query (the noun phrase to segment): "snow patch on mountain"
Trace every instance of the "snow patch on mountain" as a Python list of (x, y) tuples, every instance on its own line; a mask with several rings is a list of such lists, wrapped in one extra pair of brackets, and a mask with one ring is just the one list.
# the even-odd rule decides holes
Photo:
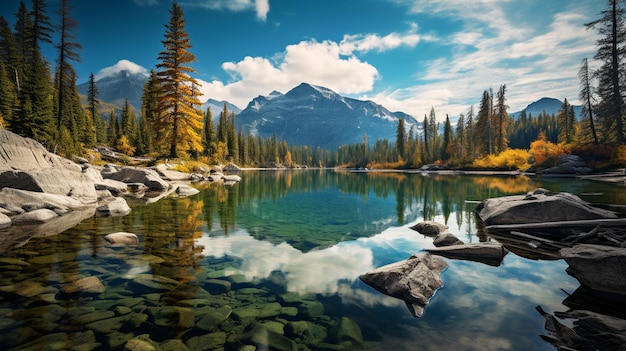
[(96, 81), (104, 78), (109, 77), (117, 76), (120, 72), (125, 72), (127, 75), (142, 74), (148, 77), (150, 72), (145, 68), (135, 63), (125, 59), (120, 60), (114, 65), (101, 69), (94, 77)]

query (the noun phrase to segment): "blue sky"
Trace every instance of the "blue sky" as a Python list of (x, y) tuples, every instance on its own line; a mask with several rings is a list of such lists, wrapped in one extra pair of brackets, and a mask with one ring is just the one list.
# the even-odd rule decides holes
[[(179, 0), (197, 62), (193, 64), (206, 98), (229, 101), (243, 109), (252, 98), (275, 90), (285, 93), (302, 82), (325, 86), (345, 96), (372, 100), (394, 111), (402, 111), (420, 119), (434, 107), (440, 121), (447, 114), (454, 118), (474, 104), (476, 109), (484, 90), (506, 84), (509, 112), (517, 111), (541, 97), (567, 98), (571, 103), (578, 103), (579, 84), (577, 74), (582, 59), (587, 57), (591, 60), (596, 51), (597, 32), (585, 28), (584, 23), (597, 19), (606, 2), (602, 0), (331, 0)], [(141, 71), (155, 68), (169, 16), (172, 0), (73, 0), (72, 17), (78, 21), (77, 41), (82, 44), (81, 61), (74, 64), (81, 83), (87, 80), (90, 73), (99, 74), (124, 67)], [(12, 24), (20, 0), (1, 0), (0, 13)], [(48, 0), (48, 14), (56, 24), (58, 0)], [(45, 47), (43, 52), (51, 62), (57, 55), (53, 47)]]

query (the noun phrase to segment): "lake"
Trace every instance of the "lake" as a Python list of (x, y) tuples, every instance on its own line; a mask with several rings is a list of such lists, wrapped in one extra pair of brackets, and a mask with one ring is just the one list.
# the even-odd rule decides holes
[[(189, 198), (167, 198), (149, 204), (143, 199), (127, 199), (133, 211), (125, 217), (92, 217), (62, 234), (33, 238), (0, 254), (0, 348), (4, 350), (119, 350), (152, 344), (162, 350), (191, 349), (262, 350), (266, 344), (277, 350), (555, 350), (539, 336), (546, 333), (543, 318), (534, 308), (539, 305), (548, 312), (569, 310), (563, 301), (580, 286), (565, 270), (567, 266), (562, 260), (538, 260), (521, 257), (510, 252), (499, 266), (445, 258), (448, 267), (441, 276), (445, 286), (432, 298), (422, 318), (414, 318), (402, 301), (382, 294), (358, 280), (359, 276), (375, 268), (404, 259), (433, 246), (432, 239), (408, 228), (420, 221), (432, 220), (447, 224), (451, 232), (467, 243), (493, 240), (477, 222), (473, 208), (485, 198), (524, 193), (542, 187), (553, 191), (569, 191), (592, 203), (626, 205), (624, 188), (606, 184), (570, 179), (537, 179), (520, 176), (427, 175), (390, 172), (347, 172), (328, 170), (297, 170), (289, 171), (242, 171), (242, 181), (234, 186), (205, 183), (192, 184), (202, 192)], [(140, 244), (129, 247), (109, 245), (103, 237), (111, 232), (130, 232), (138, 235)], [(95, 276), (103, 283), (99, 290), (75, 293), (65, 288), (78, 279)]]

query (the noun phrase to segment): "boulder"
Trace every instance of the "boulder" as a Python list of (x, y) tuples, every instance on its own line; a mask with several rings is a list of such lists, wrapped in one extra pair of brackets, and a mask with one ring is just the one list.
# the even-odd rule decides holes
[(0, 129), (0, 188), (8, 187), (36, 192), (40, 192), (68, 196), (76, 199), (83, 203), (94, 203), (98, 200), (93, 182), (84, 172), (80, 165), (47, 151), (41, 144), (31, 139), (22, 137), (4, 129)]
[(39, 224), (47, 222), (59, 216), (54, 211), (47, 209), (37, 209), (32, 211), (17, 215), (12, 218), (12, 224)]
[(69, 295), (80, 293), (98, 294), (104, 292), (105, 288), (103, 284), (100, 279), (96, 276), (91, 276), (76, 280), (62, 287), (60, 291), (62, 294)]
[(475, 243), (455, 245), (448, 246), (429, 249), (424, 249), (429, 253), (453, 259), (459, 259), (479, 262), (494, 266), (499, 266), (508, 252), (500, 243), (490, 242), (481, 242), (479, 243)]
[(111, 179), (121, 181), (127, 183), (142, 183), (151, 189), (160, 191), (169, 189), (169, 183), (162, 179), (155, 170), (135, 167), (125, 167), (114, 173), (101, 173), (105, 179)]
[(116, 233), (111, 233), (104, 236), (104, 239), (108, 242), (112, 244), (125, 245), (138, 245), (138, 239), (137, 235), (133, 233), (123, 232), (114, 232)]
[(435, 236), (446, 231), (448, 228), (448, 226), (437, 222), (431, 221), (425, 221), (416, 224), (410, 228), (424, 235), (431, 236)]
[(201, 192), (197, 189), (187, 185), (182, 184), (177, 186), (176, 191), (177, 195), (183, 197), (195, 195)]
[(6, 228), (10, 226), (11, 224), (11, 218), (6, 215), (2, 213), (0, 213), (0, 229)]
[(542, 174), (565, 175), (583, 175), (592, 173), (593, 169), (585, 163), (581, 157), (577, 155), (566, 155), (559, 157), (559, 165), (545, 169), (541, 172)]
[(128, 191), (128, 184), (121, 181), (110, 179), (102, 179), (101, 181), (95, 182), (95, 186), (96, 190), (109, 190), (113, 194), (119, 195)]
[(626, 299), (626, 260), (626, 248), (587, 244), (582, 244), (569, 248), (565, 248), (560, 250), (561, 255), (569, 266), (566, 270), (567, 273), (575, 278), (583, 285), (591, 289), (595, 294), (600, 296), (622, 300)]
[(446, 262), (440, 257), (431, 255), (428, 253), (421, 253), (411, 256), (409, 259), (384, 266), (360, 276), (361, 280), (384, 294), (404, 300), (413, 316), (418, 317), (422, 316), (425, 307), (436, 291), (444, 285), (440, 278), (440, 274), (447, 266)]
[(177, 171), (174, 171), (168, 168), (169, 167), (165, 164), (160, 164), (155, 167), (156, 170), (163, 179), (171, 181), (177, 181), (190, 180), (192, 176), (188, 173), (181, 172)]
[(547, 222), (604, 219), (614, 219), (619, 217), (613, 212), (592, 206), (575, 195), (568, 193), (551, 193), (541, 188), (536, 191), (525, 195), (516, 195), (487, 199), (477, 205), (476, 211), (486, 225), (517, 224), (540, 223)]
[(225, 176), (220, 172), (211, 172), (207, 179), (212, 182), (216, 182), (222, 180), (222, 178)]
[(457, 237), (453, 234), (448, 232), (444, 232), (437, 235), (432, 243), (437, 247), (449, 246), (456, 245), (462, 245), (465, 243), (462, 241)]
[(96, 210), (99, 215), (106, 216), (124, 216), (130, 213), (131, 209), (128, 205), (125, 199), (120, 197), (115, 197), (107, 200), (103, 205), (98, 206)]
[(237, 172), (241, 171), (241, 169), (238, 165), (231, 163), (230, 163), (224, 167), (223, 170), (224, 171), (233, 172)]
[(237, 182), (241, 181), (241, 177), (237, 175), (224, 175), (223, 178), (224, 182)]

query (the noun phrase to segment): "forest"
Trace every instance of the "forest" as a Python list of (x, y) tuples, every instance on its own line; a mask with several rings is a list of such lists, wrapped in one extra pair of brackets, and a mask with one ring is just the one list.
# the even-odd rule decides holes
[[(13, 29), (5, 18), (0, 16), (0, 126), (20, 135), (37, 140), (49, 150), (67, 157), (73, 155), (97, 157), (95, 147), (111, 147), (127, 156), (145, 156), (155, 159), (178, 159), (211, 165), (231, 162), (246, 167), (336, 167), (412, 169), (425, 167), (476, 169), (539, 170), (554, 165), (560, 156), (570, 154), (580, 155), (597, 170), (623, 167), (626, 162), (624, 95), (626, 72), (623, 65), (626, 46), (625, 3), (619, 0), (607, 0), (597, 19), (584, 25), (600, 34), (595, 57), (583, 59), (578, 72), (582, 114), (577, 117), (571, 104), (565, 99), (557, 115), (542, 114), (535, 116), (523, 112), (514, 119), (508, 113), (505, 83), (494, 92), (491, 88), (484, 91), (477, 107), (469, 106), (466, 113), (443, 119), (432, 107), (419, 126), (406, 126), (404, 120), (399, 120), (395, 140), (368, 140), (365, 134), (362, 143), (345, 145), (334, 151), (289, 144), (275, 136), (266, 138), (245, 134), (236, 126), (236, 115), (225, 107), (215, 119), (209, 109), (202, 111), (198, 83), (190, 74), (196, 73), (191, 64), (196, 60), (186, 31), (183, 10), (173, 1), (156, 66), (144, 87), (141, 110), (137, 112), (126, 102), (118, 116), (114, 109), (105, 112), (93, 74), (89, 77), (89, 89), (86, 97), (81, 97), (77, 89), (74, 64), (79, 62), (81, 45), (76, 40), (77, 21), (72, 18), (70, 0), (61, 0), (57, 11), (58, 23), (52, 23), (45, 0), (32, 0), (30, 9), (23, 0), (16, 11)], [(54, 45), (57, 53), (54, 66), (40, 51), (43, 44)], [(60, 39), (52, 43), (53, 33)]]

